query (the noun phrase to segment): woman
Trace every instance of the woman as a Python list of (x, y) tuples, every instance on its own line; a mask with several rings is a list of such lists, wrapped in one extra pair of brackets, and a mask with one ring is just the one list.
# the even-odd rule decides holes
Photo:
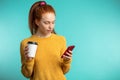
[[(63, 75), (69, 71), (70, 67), (72, 52), (70, 51), (67, 52), (67, 55), (64, 55), (63, 54), (66, 49), (66, 41), (64, 37), (56, 34), (54, 30), (55, 20), (55, 12), (52, 6), (47, 4), (45, 1), (39, 1), (35, 3), (34, 3), (31, 8), (29, 14), (29, 24), (30, 30), (32, 35), (30, 37), (23, 40), (22, 40), (20, 48), (21, 58), (22, 65), (21, 69), (22, 73), (25, 77), (30, 78), (30, 80), (66, 80), (65, 76)], [(28, 51), (29, 49), (27, 43), (28, 41), (32, 41), (37, 42), (38, 45), (37, 50), (35, 56), (36, 57), (32, 57), (28, 56)], [(61, 59), (62, 54), (63, 56)]]

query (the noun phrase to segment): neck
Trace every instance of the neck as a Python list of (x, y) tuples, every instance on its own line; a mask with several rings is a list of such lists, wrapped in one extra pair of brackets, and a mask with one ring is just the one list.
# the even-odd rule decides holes
[(51, 33), (47, 34), (43, 34), (38, 31), (38, 33), (37, 31), (35, 35), (42, 38), (46, 38), (51, 36)]

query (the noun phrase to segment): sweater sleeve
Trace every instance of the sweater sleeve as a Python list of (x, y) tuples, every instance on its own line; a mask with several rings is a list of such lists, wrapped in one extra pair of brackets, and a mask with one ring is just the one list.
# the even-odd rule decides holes
[[(70, 70), (70, 66), (71, 60), (67, 61), (68, 62), (64, 61), (63, 60), (61, 57), (61, 64), (63, 65), (61, 65), (63, 73), (65, 74)], [(66, 40), (63, 36), (62, 38), (63, 38), (62, 42), (63, 40), (62, 44), (63, 43), (61, 51), (61, 56), (62, 56), (67, 47), (66, 46)]]
[(34, 59), (27, 61), (26, 59), (25, 61), (24, 50), (26, 44), (23, 42), (22, 41), (20, 45), (20, 49), (21, 61), (21, 65), (22, 63), (21, 70), (22, 73), (25, 77), (30, 78), (32, 76), (34, 64)]
[(70, 66), (71, 61), (72, 60), (70, 60), (66, 62), (62, 60), (62, 69), (64, 74), (66, 74), (70, 69), (71, 64)]

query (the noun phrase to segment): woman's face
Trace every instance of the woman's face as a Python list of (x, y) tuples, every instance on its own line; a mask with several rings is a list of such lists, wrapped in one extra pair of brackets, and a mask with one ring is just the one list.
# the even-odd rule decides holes
[(36, 24), (38, 25), (38, 29), (42, 35), (43, 33), (44, 35), (49, 34), (53, 31), (55, 24), (55, 14), (53, 13), (45, 13), (44, 15), (43, 13), (41, 20), (37, 21), (39, 20), (36, 20)]

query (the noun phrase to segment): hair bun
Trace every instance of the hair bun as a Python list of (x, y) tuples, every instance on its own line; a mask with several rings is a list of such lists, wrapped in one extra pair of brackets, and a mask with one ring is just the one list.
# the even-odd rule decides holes
[(40, 1), (40, 4), (38, 5), (42, 6), (46, 5), (46, 2), (44, 1)]

